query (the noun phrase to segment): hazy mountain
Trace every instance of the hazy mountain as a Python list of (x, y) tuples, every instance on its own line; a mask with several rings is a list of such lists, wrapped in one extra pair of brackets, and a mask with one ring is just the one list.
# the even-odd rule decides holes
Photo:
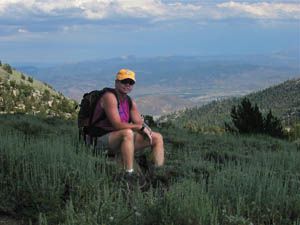
[[(53, 67), (28, 67), (16, 66), (23, 71), (33, 75), (36, 78), (47, 82), (66, 95), (78, 100), (82, 97), (83, 93), (107, 86), (113, 86), (115, 73), (121, 68), (129, 68), (137, 72), (137, 84), (131, 95), (139, 101), (143, 110), (148, 114), (160, 114), (189, 106), (193, 104), (201, 105), (220, 98), (243, 95), (253, 92), (298, 76), (300, 73), (299, 56), (298, 51), (288, 51), (286, 52), (280, 52), (269, 55), (253, 55), (243, 56), (239, 55), (231, 56), (212, 56), (208, 57), (198, 56), (192, 56), (188, 57), (182, 56), (158, 57), (148, 58), (138, 58), (133, 56), (73, 63), (60, 65)], [(162, 96), (176, 96), (177, 100), (173, 104), (169, 104), (168, 110), (161, 110), (165, 104), (160, 101)], [(153, 103), (158, 104), (157, 110), (153, 110)], [(152, 96), (149, 102), (148, 96)]]

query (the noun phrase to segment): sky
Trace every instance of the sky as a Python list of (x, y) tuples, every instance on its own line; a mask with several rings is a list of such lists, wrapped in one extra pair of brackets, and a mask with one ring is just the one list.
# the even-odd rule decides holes
[(208, 56), (215, 55), (264, 54), (300, 48), (300, 0), (249, 1), (199, 0), (70, 0), (0, 0), (0, 61), (10, 63), (65, 63), (133, 55), (139, 57), (147, 57), (181, 55), (189, 56), (194, 55)]

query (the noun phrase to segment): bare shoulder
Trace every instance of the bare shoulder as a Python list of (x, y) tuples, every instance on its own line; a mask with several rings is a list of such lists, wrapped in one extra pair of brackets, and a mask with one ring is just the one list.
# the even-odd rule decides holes
[(116, 97), (115, 96), (112, 92), (106, 92), (101, 99), (101, 104), (104, 105), (115, 105), (117, 101)]
[(114, 94), (111, 92), (106, 92), (106, 94), (105, 92), (102, 98), (102, 99), (107, 100), (113, 100), (111, 99), (116, 100), (116, 98), (115, 94)]

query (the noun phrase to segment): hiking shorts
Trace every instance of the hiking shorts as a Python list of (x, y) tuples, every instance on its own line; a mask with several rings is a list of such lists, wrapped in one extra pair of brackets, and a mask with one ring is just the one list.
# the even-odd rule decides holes
[(100, 137), (97, 137), (97, 139), (96, 148), (109, 149), (109, 133), (106, 134)]
[[(118, 150), (113, 150), (109, 148), (109, 137), (110, 133), (106, 133), (106, 134), (99, 137), (97, 137), (96, 148), (97, 150), (102, 151), (103, 151), (103, 150), (108, 152), (114, 154), (120, 153), (120, 149)], [(134, 139), (136, 135), (136, 132), (134, 132)]]
[(109, 148), (109, 137), (110, 133), (108, 133), (99, 137), (97, 137), (97, 140), (96, 145), (94, 150), (99, 153), (101, 152), (104, 153), (108, 154), (110, 156), (117, 156), (115, 155), (120, 153), (120, 151), (118, 150), (113, 150)]

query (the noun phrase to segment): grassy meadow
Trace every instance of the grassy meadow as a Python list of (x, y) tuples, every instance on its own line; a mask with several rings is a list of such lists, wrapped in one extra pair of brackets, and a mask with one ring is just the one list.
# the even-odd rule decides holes
[[(129, 192), (122, 182), (118, 182), (115, 178), (121, 171), (120, 165), (102, 154), (94, 156), (92, 150), (78, 141), (76, 123), (53, 119), (44, 119), (22, 115), (0, 115), (0, 214), (18, 219), (21, 224), (58, 225), (189, 225), (293, 225), (300, 224), (300, 145), (295, 143), (263, 136), (234, 136), (227, 134), (216, 135), (208, 134), (195, 134), (179, 128), (163, 128), (159, 130), (164, 136), (166, 151), (166, 171), (164, 179), (152, 182), (146, 190), (135, 189)], [(144, 153), (150, 158), (148, 150)]]

